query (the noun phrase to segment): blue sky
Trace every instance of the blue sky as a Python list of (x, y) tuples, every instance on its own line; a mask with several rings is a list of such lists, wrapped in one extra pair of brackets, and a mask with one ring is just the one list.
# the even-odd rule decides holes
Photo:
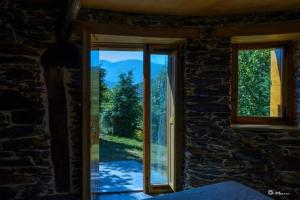
[[(124, 60), (143, 60), (143, 52), (141, 51), (91, 51), (91, 66), (98, 66), (99, 64), (99, 59), (102, 60), (106, 60), (112, 62), (116, 62)], [(165, 60), (160, 56), (152, 56), (152, 58), (151, 62), (159, 64), (165, 64)]]
[[(118, 81), (119, 74), (123, 73), (127, 73), (129, 70), (133, 70), (133, 74), (134, 82), (138, 83), (143, 81), (143, 51), (91, 51), (91, 67), (99, 67), (101, 61), (101, 65), (105, 70), (106, 74), (104, 79), (108, 84), (112, 85)], [(167, 65), (167, 61), (168, 57), (165, 55), (151, 54), (151, 76), (155, 77), (161, 70), (165, 69)], [(104, 60), (108, 61), (111, 63), (102, 62)], [(121, 61), (125, 61), (130, 60), (126, 62), (118, 62)]]
[(143, 60), (143, 52), (141, 51), (99, 51), (99, 54), (100, 60), (106, 60), (112, 62), (116, 62), (124, 60)]

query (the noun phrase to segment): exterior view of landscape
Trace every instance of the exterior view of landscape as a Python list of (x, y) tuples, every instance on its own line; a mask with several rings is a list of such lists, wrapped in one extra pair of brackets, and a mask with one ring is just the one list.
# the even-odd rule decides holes
[[(143, 186), (143, 117), (143, 53), (134, 51), (91, 51), (91, 69), (92, 85), (98, 85), (92, 94), (97, 99), (98, 106), (92, 107), (95, 109), (92, 113), (98, 113), (97, 122), (93, 127), (97, 127), (99, 136), (99, 144), (92, 145), (92, 158), (99, 159), (100, 163), (100, 184), (97, 192), (120, 192), (130, 190), (142, 190)], [(151, 170), (153, 182), (158, 184), (167, 182), (167, 174), (166, 121), (166, 94), (168, 57), (165, 55), (151, 55), (151, 64)], [(132, 173), (132, 179), (123, 177), (123, 173), (127, 175)], [(117, 178), (116, 174), (119, 174)]]
[(278, 117), (280, 117), (282, 113), (281, 100), (281, 83), (283, 67), (283, 49), (279, 48), (274, 49), (256, 49), (252, 50), (250, 49), (240, 50), (238, 54), (238, 107), (237, 111), (239, 116)]

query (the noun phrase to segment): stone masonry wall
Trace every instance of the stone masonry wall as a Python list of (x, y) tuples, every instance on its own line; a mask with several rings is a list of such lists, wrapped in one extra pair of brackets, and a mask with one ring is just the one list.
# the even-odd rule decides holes
[(295, 71), (296, 72), (295, 75), (296, 85), (295, 89), (296, 89), (295, 93), (296, 105), (296, 123), (299, 127), (300, 125), (300, 43), (299, 41), (294, 43), (294, 53)]
[[(39, 59), (42, 51), (53, 39), (51, 32), (53, 28), (53, 11), (41, 10), (39, 14), (35, 14), (34, 11), (30, 11), (12, 4), (7, 1), (1, 1), (0, 24), (1, 49), (0, 56), (0, 79), (1, 83), (0, 90), (0, 114), (1, 118), (0, 139), (0, 147), (1, 151), (0, 164), (0, 199), (29, 199), (29, 197), (35, 198), (39, 196), (54, 192), (53, 177), (53, 169), (50, 158), (50, 136), (47, 118), (47, 95), (43, 78), (43, 71), (39, 63)], [(43, 18), (49, 13), (48, 22)]]
[[(289, 193), (289, 196), (271, 196), (276, 199), (288, 199), (290, 200), (299, 199), (300, 195), (299, 185), (300, 175), (300, 161), (299, 163), (300, 156), (299, 152), (300, 148), (300, 130), (295, 129), (269, 128), (253, 127), (251, 128), (234, 128), (234, 131), (238, 133), (239, 137), (228, 153), (227, 151), (229, 159), (225, 162), (224, 178), (236, 180), (243, 182), (265, 193), (269, 190), (280, 192)], [(234, 162), (228, 166), (232, 166), (232, 169), (227, 169), (228, 164), (227, 162)]]
[[(102, 23), (160, 27), (198, 27), (203, 29), (203, 35), (199, 38), (187, 41), (184, 48), (184, 126), (183, 179), (182, 186), (186, 189), (225, 180), (237, 180), (263, 192), (270, 188), (292, 192), (292, 197), (299, 198), (299, 152), (299, 135), (297, 131), (288, 130), (262, 130), (230, 129), (230, 74), (231, 46), (229, 38), (221, 38), (214, 35), (215, 27), (230, 24), (273, 23), (287, 21), (300, 21), (300, 12), (286, 12), (251, 14), (252, 15), (200, 18), (154, 15), (126, 14), (86, 9), (82, 9), (78, 18), (82, 20)], [(54, 31), (59, 16), (56, 8), (25, 3), (27, 1), (17, 1), (1, 0), (0, 5), (0, 160), (0, 199), (79, 199), (81, 191), (81, 69), (63, 68), (64, 82), (66, 92), (70, 148), (70, 190), (63, 193), (57, 193), (55, 186), (54, 169), (51, 157), (51, 134), (49, 128), (47, 93), (44, 76), (44, 67), (40, 63), (40, 58), (47, 48), (56, 41)], [(79, 35), (79, 44), (81, 39)]]
[(80, 69), (64, 69), (65, 79), (65, 87), (67, 94), (69, 129), (70, 134), (71, 184), (70, 190), (60, 194), (56, 192), (53, 164), (51, 158), (51, 134), (49, 130), (49, 123), (47, 93), (44, 76), (43, 66), (39, 63), (42, 55), (49, 46), (55, 42), (55, 28), (58, 18), (58, 9), (50, 6), (42, 6), (29, 3), (25, 1), (19, 1), (1, 0), (0, 5), (0, 122), (0, 199), (55, 199), (59, 197), (77, 198), (81, 197), (81, 85)]

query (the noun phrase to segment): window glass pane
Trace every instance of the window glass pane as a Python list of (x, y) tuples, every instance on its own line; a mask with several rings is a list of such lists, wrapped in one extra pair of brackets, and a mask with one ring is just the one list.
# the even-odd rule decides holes
[(151, 60), (151, 76), (151, 115), (151, 157), (150, 161), (151, 165), (150, 174), (150, 180), (151, 184), (155, 185), (160, 184), (167, 184), (167, 175), (168, 163), (167, 156), (168, 152), (167, 147), (167, 79), (168, 75), (167, 71), (168, 67), (168, 55), (152, 54), (150, 58)]
[(238, 52), (238, 99), (237, 112), (238, 116), (268, 117), (278, 117), (282, 116), (282, 91), (281, 86), (282, 82), (283, 48), (274, 48), (272, 49), (262, 49), (240, 50)]

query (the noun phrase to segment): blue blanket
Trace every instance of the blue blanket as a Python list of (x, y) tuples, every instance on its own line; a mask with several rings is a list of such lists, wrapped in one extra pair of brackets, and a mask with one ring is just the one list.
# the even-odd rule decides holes
[(198, 188), (188, 190), (165, 195), (157, 197), (151, 198), (148, 200), (272, 200), (272, 198), (266, 196), (259, 192), (248, 187), (237, 182), (231, 181), (226, 181), (228, 182), (223, 182), (200, 187)]

